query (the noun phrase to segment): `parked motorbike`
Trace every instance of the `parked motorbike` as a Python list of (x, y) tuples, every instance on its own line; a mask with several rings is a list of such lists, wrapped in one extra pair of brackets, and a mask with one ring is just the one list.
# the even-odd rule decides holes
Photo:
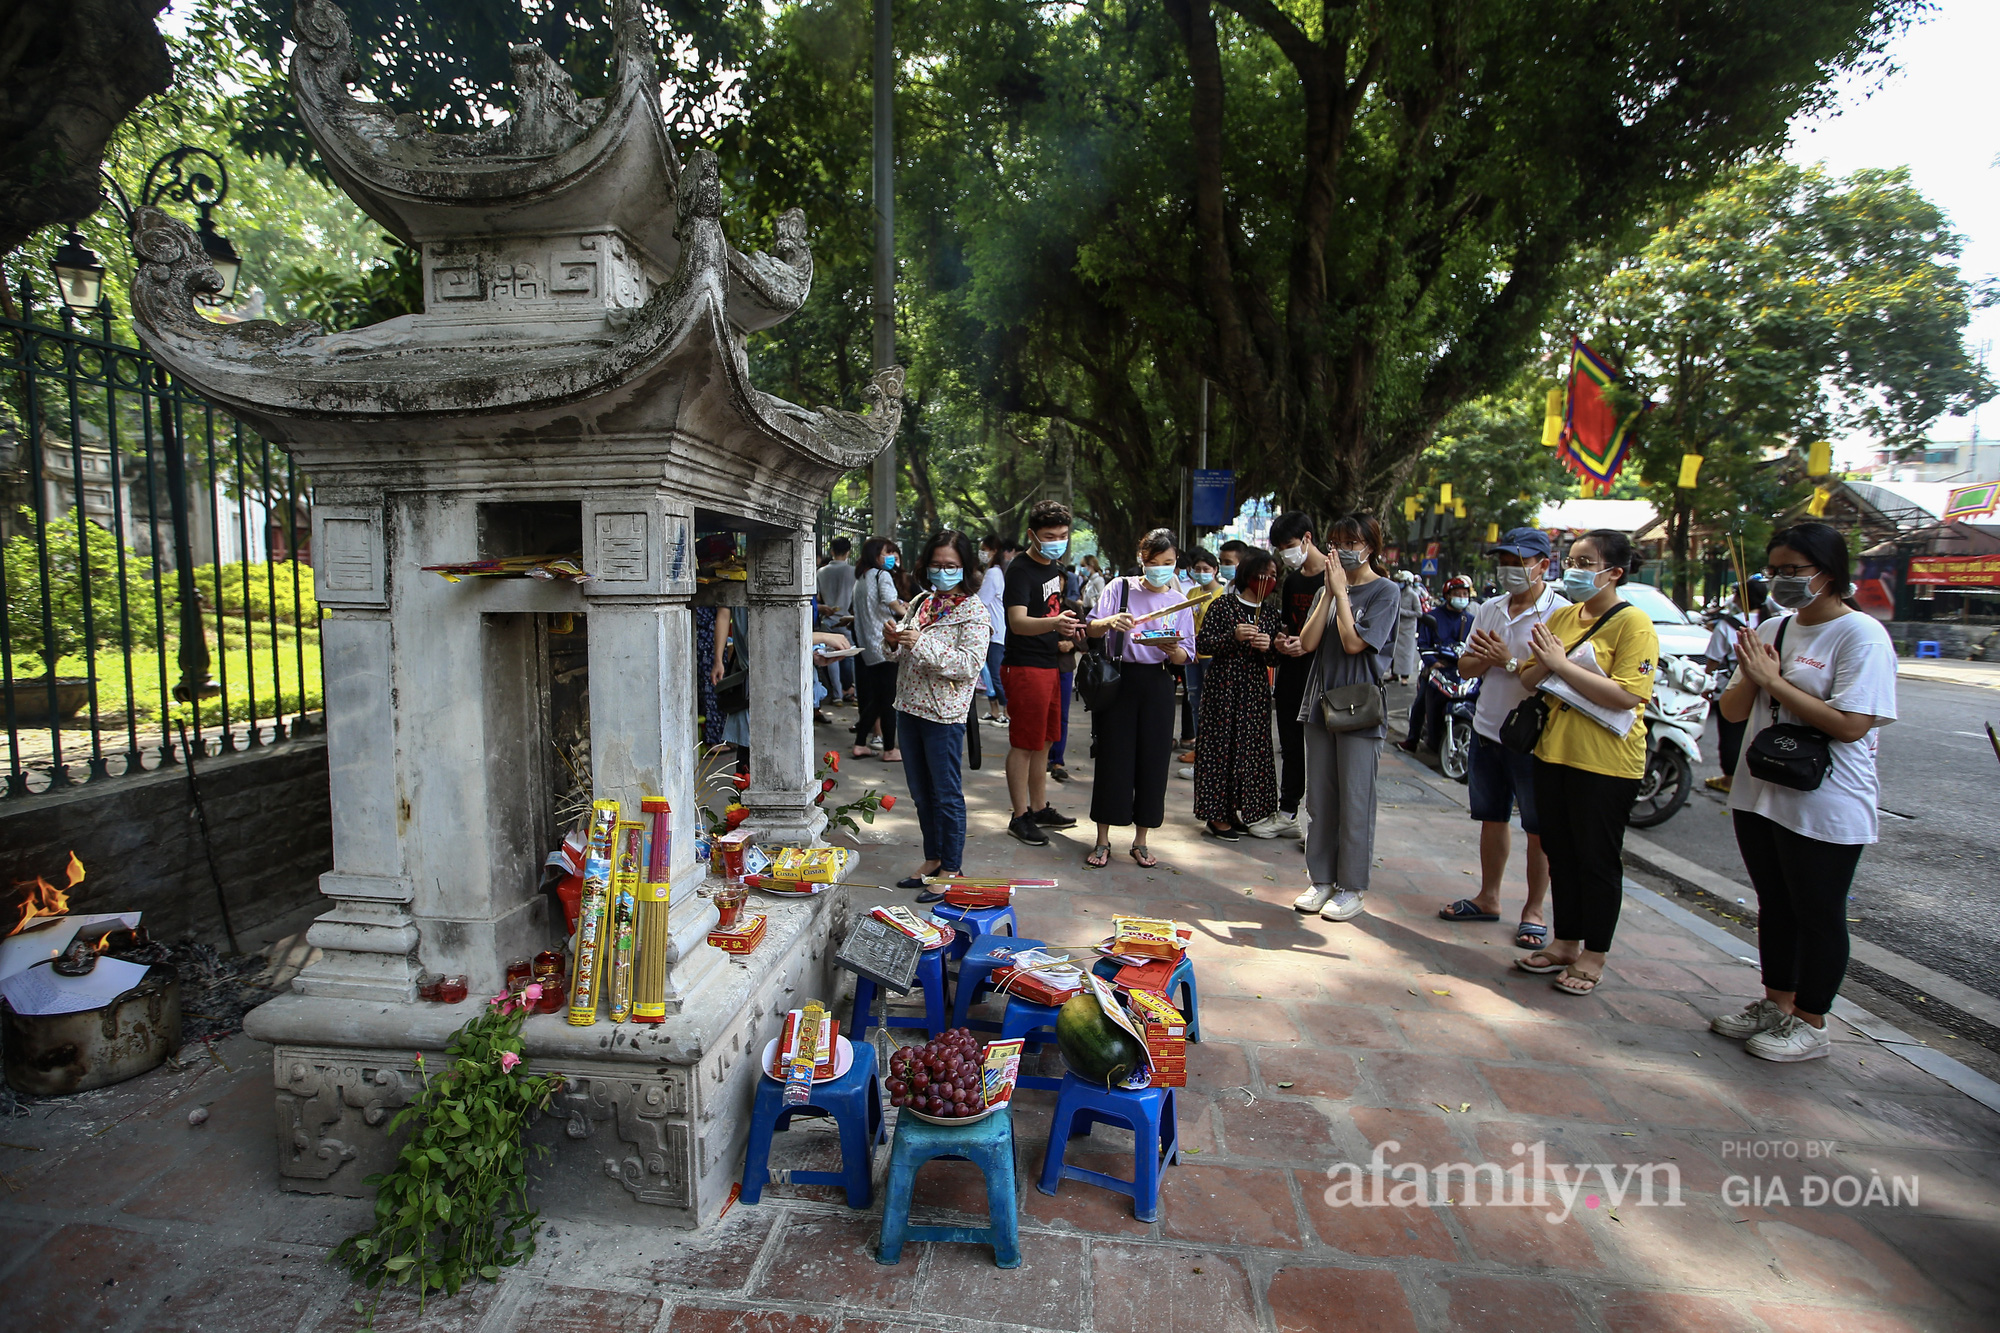
[(1481, 682), (1479, 677), (1461, 678), (1456, 667), (1462, 645), (1450, 645), (1425, 652), (1429, 684), (1443, 695), (1445, 703), (1442, 713), (1442, 734), (1438, 739), (1437, 750), (1443, 775), (1461, 783), (1468, 782), (1469, 756), (1476, 702)]
[(1710, 708), (1710, 696), (1714, 683), (1708, 670), (1696, 658), (1663, 655), (1659, 662), (1653, 692), (1644, 713), (1647, 743), (1647, 766), (1627, 822), (1630, 827), (1651, 828), (1665, 823), (1687, 803), (1694, 785), (1696, 767), (1701, 761), (1700, 740)]

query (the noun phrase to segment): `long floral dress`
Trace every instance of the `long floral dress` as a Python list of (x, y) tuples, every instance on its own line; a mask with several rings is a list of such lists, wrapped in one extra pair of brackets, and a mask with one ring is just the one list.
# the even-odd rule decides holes
[(1272, 749), (1272, 698), (1268, 670), (1278, 660), (1273, 653), (1253, 649), (1236, 638), (1236, 627), (1247, 622), (1273, 637), (1284, 630), (1277, 598), (1268, 596), (1259, 607), (1249, 607), (1231, 593), (1214, 598), (1207, 608), (1196, 644), (1205, 658), (1195, 768), (1194, 816), (1217, 823), (1237, 817), (1247, 824), (1266, 818), (1279, 804)]

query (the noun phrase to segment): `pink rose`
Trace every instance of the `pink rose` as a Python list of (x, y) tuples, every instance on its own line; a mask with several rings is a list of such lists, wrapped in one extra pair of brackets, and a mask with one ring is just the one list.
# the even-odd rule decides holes
[(525, 988), (523, 995), (526, 1001), (533, 1002), (537, 1001), (542, 997), (543, 989), (540, 983), (532, 983)]
[(500, 1054), (500, 1061), (503, 1072), (510, 1072), (521, 1062), (521, 1058), (516, 1052), (506, 1051)]

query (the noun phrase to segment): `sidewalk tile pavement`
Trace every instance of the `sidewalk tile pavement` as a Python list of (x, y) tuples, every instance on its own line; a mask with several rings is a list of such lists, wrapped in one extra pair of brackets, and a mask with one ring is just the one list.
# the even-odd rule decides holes
[[(973, 826), (967, 868), (1059, 877), (1061, 888), (1020, 895), (1022, 932), (1061, 945), (1092, 945), (1118, 910), (1173, 914), (1194, 924), (1204, 1032), (1180, 1098), (1181, 1163), (1165, 1170), (1158, 1221), (1137, 1222), (1126, 1198), (1067, 1180), (1053, 1199), (1036, 1191), (1053, 1094), (1022, 1092), (1016, 1118), (1023, 1267), (998, 1271), (984, 1247), (913, 1242), (895, 1267), (874, 1262), (880, 1212), (851, 1213), (835, 1191), (776, 1186), (699, 1234), (548, 1218), (531, 1262), (424, 1307), (398, 1294), (381, 1301), (373, 1326), (436, 1333), (1000, 1333), (1319, 1333), (1323, 1330), (1678, 1333), (1971, 1333), (2000, 1323), (2000, 1116), (1841, 1024), (1833, 1059), (1789, 1066), (1766, 1065), (1706, 1029), (1706, 1018), (1758, 992), (1756, 970), (1629, 899), (1606, 983), (1593, 997), (1567, 997), (1509, 965), (1522, 888), (1517, 854), (1500, 923), (1446, 924), (1435, 909), (1473, 890), (1477, 828), (1392, 751), (1382, 760), (1377, 875), (1364, 918), (1341, 926), (1292, 912), (1303, 863), (1295, 840), (1222, 844), (1197, 836), (1178, 782), (1150, 871), (1122, 856), (1130, 837), (1114, 829), (1112, 867), (1084, 869), (1089, 823), (1032, 849), (1011, 841), (993, 735), (985, 770), (966, 775)], [(367, 1203), (279, 1191), (271, 1142), (268, 1053), (239, 1037), (186, 1051), (179, 1066), (0, 1123), (0, 1270), (11, 1329), (324, 1333), (361, 1327), (356, 1291), (325, 1259), (331, 1244), (367, 1223)], [(931, 1162), (918, 1175), (915, 1220), (977, 1226), (985, 1213), (984, 1182), (963, 1163)], [(865, 832), (868, 877), (887, 882), (917, 863), (915, 821), (900, 808)], [(1079, 709), (1070, 783), (1050, 789), (1056, 805), (1083, 818), (1089, 799), (1088, 721)], [(1100, 1127), (1071, 1160), (1130, 1176), (1131, 1134)], [(827, 1137), (806, 1125), (779, 1141), (788, 1166), (829, 1158)], [(854, 761), (842, 776), (902, 792), (901, 768)], [(908, 901), (909, 894), (857, 888), (864, 901)]]

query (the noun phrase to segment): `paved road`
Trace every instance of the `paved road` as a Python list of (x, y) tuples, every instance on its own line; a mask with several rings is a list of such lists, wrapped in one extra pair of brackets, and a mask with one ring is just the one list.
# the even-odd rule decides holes
[[(1881, 842), (1864, 854), (1855, 881), (1856, 934), (1994, 996), (2000, 998), (2000, 765), (1982, 729), (1988, 719), (2000, 727), (2000, 690), (1904, 677), (1898, 684), (1899, 720), (1880, 732)], [(1741, 882), (1745, 879), (1721, 795), (1700, 787), (1686, 809), (1648, 835), (1679, 854)], [(1713, 718), (1703, 742), (1702, 778), (1719, 773)]]

